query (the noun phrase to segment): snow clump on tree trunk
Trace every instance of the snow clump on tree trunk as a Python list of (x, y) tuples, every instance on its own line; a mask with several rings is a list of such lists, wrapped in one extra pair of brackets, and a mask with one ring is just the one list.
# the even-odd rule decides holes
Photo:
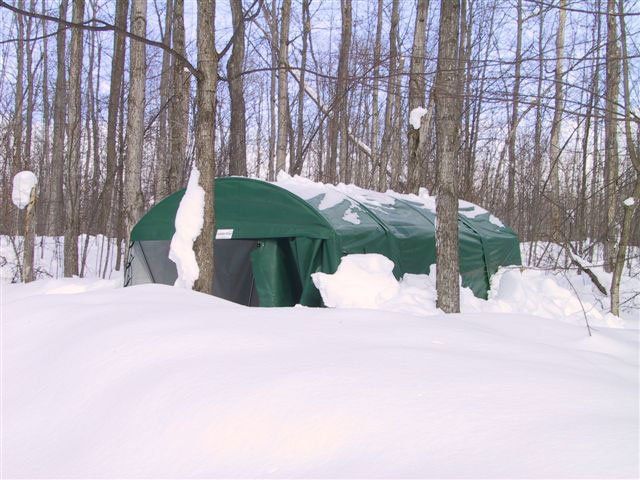
[(37, 177), (32, 171), (21, 171), (14, 176), (13, 180), (12, 201), (17, 208), (24, 209), (29, 204), (31, 192), (37, 183)]
[(193, 244), (202, 231), (204, 220), (204, 204), (205, 192), (199, 184), (200, 173), (198, 169), (193, 166), (187, 187), (176, 214), (175, 224), (176, 230), (172, 238), (170, 248), (169, 257), (177, 266), (178, 278), (173, 285), (188, 289), (192, 289), (195, 281), (198, 279), (200, 271), (193, 248)]

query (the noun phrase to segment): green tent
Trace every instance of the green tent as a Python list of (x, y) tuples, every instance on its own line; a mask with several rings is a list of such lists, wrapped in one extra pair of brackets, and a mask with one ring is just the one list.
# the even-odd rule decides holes
[[(422, 198), (414, 195), (383, 194), (348, 186), (335, 187), (309, 182), (298, 187), (293, 179), (283, 187), (272, 183), (240, 177), (229, 177), (216, 179), (215, 198), (216, 224), (214, 294), (238, 303), (263, 306), (322, 305), (322, 300), (311, 279), (313, 272), (334, 273), (343, 255), (358, 253), (381, 253), (396, 263), (394, 273), (399, 279), (404, 273), (425, 274), (436, 260), (435, 229), (435, 212)], [(459, 215), (460, 267), (463, 285), (472, 289), (476, 296), (486, 298), (491, 275), (502, 265), (521, 264), (517, 235), (479, 207), (462, 202)], [(184, 189), (169, 196), (148, 211), (131, 232), (131, 247), (125, 275), (125, 285), (148, 283), (173, 284), (177, 277), (176, 265), (168, 258), (170, 242), (175, 231), (174, 220)]]

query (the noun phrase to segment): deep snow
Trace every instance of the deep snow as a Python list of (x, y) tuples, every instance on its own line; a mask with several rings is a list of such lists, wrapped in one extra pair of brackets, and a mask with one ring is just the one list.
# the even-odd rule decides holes
[(42, 281), (27, 285), (2, 285), (2, 477), (358, 477), (601, 478), (638, 476), (638, 330), (598, 327), (591, 338), (582, 326), (523, 314), (486, 313), (430, 316), (360, 309), (248, 308), (182, 289), (158, 285), (114, 289), (115, 282), (75, 279)]

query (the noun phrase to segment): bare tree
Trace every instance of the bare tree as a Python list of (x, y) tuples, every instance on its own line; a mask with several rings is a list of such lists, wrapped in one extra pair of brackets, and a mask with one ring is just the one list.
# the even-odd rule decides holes
[(558, 12), (558, 23), (556, 37), (555, 52), (556, 62), (554, 78), (555, 89), (554, 102), (554, 115), (551, 127), (549, 154), (551, 164), (552, 204), (551, 208), (552, 214), (552, 238), (556, 240), (560, 240), (559, 233), (561, 229), (560, 188), (560, 178), (559, 174), (560, 166), (560, 157), (562, 150), (560, 143), (560, 136), (564, 106), (563, 87), (564, 36), (566, 20), (566, 0), (560, 0)]
[[(23, 150), (24, 106), (23, 102), (24, 98), (24, 66), (25, 54), (24, 49), (25, 37), (24, 18), (20, 14), (16, 18), (18, 39), (17, 37), (16, 68), (16, 80), (14, 106), (13, 151), (13, 161), (12, 176), (24, 168), (23, 161)], [(18, 8), (24, 8), (24, 0), (17, 0)]]
[(244, 85), (242, 71), (244, 66), (245, 48), (245, 38), (244, 13), (241, 0), (230, 0), (234, 30), (232, 41), (232, 52), (227, 63), (227, 73), (231, 105), (230, 142), (229, 175), (247, 176), (246, 153), (246, 118), (244, 94)]
[(387, 187), (387, 175), (388, 159), (391, 152), (391, 146), (393, 133), (394, 108), (396, 104), (394, 92), (395, 92), (394, 86), (398, 80), (397, 76), (398, 68), (398, 35), (399, 13), (399, 0), (392, 0), (392, 8), (389, 38), (389, 61), (387, 91), (385, 110), (384, 130), (381, 148), (381, 158), (378, 185), (378, 189), (383, 192)]
[[(180, 58), (174, 58), (173, 89), (173, 99), (170, 104), (171, 156), (169, 167), (167, 192), (174, 192), (184, 184), (184, 169), (186, 164), (187, 146), (187, 138), (189, 127), (189, 107), (191, 74), (187, 70), (185, 62)], [(174, 26), (173, 30), (173, 49), (184, 58), (186, 54), (185, 39), (184, 8), (184, 0), (175, 0), (173, 15)]]
[[(168, 140), (168, 106), (170, 102), (171, 85), (173, 80), (172, 58), (168, 50), (164, 50), (162, 58), (162, 68), (160, 76), (160, 110), (158, 116), (158, 133), (156, 149), (156, 155), (157, 159), (155, 167), (156, 179), (154, 196), (156, 202), (163, 198), (171, 192), (168, 188), (167, 176), (169, 171), (169, 161), (168, 156), (170, 148)], [(166, 6), (164, 24), (164, 29), (162, 36), (162, 43), (169, 47), (171, 43), (173, 24), (173, 0), (168, 0)], [(157, 22), (161, 23), (160, 18)]]
[(287, 70), (288, 64), (288, 42), (291, 11), (291, 0), (283, 0), (281, 8), (279, 37), (278, 56), (278, 115), (276, 155), (276, 163), (275, 168), (277, 173), (281, 170), (286, 170), (286, 159), (288, 135), (289, 123), (289, 114), (288, 80)]
[(620, 65), (616, 13), (616, 0), (607, 0), (607, 36), (606, 59), (605, 108), (605, 148), (604, 189), (606, 218), (604, 232), (604, 267), (607, 272), (611, 272), (615, 261), (616, 223), (616, 209), (618, 194), (618, 165), (617, 110), (620, 76)]
[[(69, 78), (68, 92), (69, 96), (67, 139), (69, 147), (64, 174), (65, 191), (64, 193), (65, 213), (64, 246), (64, 274), (66, 278), (79, 274), (78, 255), (78, 243), (80, 212), (80, 196), (81, 134), (81, 79), (83, 56), (83, 29), (74, 29), (71, 36)], [(73, 5), (72, 22), (81, 23), (84, 17), (84, 0), (74, 0)]]
[[(640, 199), (640, 155), (639, 151), (640, 143), (636, 144), (634, 140), (631, 124), (631, 111), (629, 65), (629, 57), (627, 49), (626, 27), (623, 0), (618, 1), (618, 10), (620, 21), (622, 52), (623, 88), (624, 104), (624, 127), (627, 150), (630, 157), (635, 178), (633, 190), (631, 196), (623, 202), (624, 208), (621, 233), (617, 247), (615, 261), (612, 272), (612, 281), (610, 290), (611, 304), (611, 314), (620, 315), (620, 288), (622, 273), (631, 233), (631, 225), (634, 212)], [(609, 10), (610, 17), (613, 12)], [(638, 121), (638, 127), (640, 127), (640, 121)]]
[(300, 174), (303, 166), (304, 156), (304, 109), (305, 89), (307, 61), (309, 38), (311, 28), (309, 7), (311, 0), (302, 0), (302, 21), (303, 25), (302, 40), (302, 47), (300, 65), (301, 63), (298, 93), (298, 97), (297, 126), (296, 124), (297, 134), (296, 141), (295, 162), (292, 161), (290, 167), (290, 174), (295, 175)]
[[(99, 203), (100, 215), (98, 230), (106, 232), (113, 209), (114, 199), (114, 190), (117, 171), (117, 129), (120, 99), (123, 86), (126, 42), (126, 36), (116, 31), (113, 40), (113, 53), (111, 67), (111, 76), (108, 105), (106, 141), (106, 164), (105, 181), (102, 194)], [(115, 25), (120, 29), (126, 29), (129, 0), (116, 0)]]
[(382, 181), (382, 161), (379, 146), (379, 132), (380, 128), (379, 119), (379, 76), (380, 68), (381, 46), (383, 18), (383, 0), (378, 0), (377, 4), (375, 41), (374, 42), (373, 65), (372, 105), (371, 120), (372, 125), (371, 130), (371, 146), (373, 171), (374, 173), (377, 167), (379, 171), (378, 175), (380, 179), (378, 183)]
[[(411, 113), (415, 109), (424, 107), (425, 91), (425, 51), (426, 19), (429, 6), (429, 0), (418, 0), (410, 68), (409, 85), (409, 109)], [(425, 140), (426, 128), (416, 128), (409, 124), (408, 133), (408, 179), (407, 188), (409, 192), (417, 193), (421, 178), (421, 170), (424, 166), (424, 161), (421, 157), (421, 153)]]
[[(49, 203), (50, 208), (47, 233), (54, 235), (59, 235), (63, 232), (64, 218), (64, 179), (63, 175), (64, 169), (64, 152), (67, 112), (66, 60), (66, 37), (64, 29), (59, 28), (56, 35), (57, 62), (56, 85), (54, 96), (53, 139), (51, 166), (50, 194)], [(67, 19), (68, 0), (62, 0), (59, 9), (59, 19)]]
[(458, 204), (456, 170), (456, 159), (458, 143), (459, 123), (457, 101), (455, 94), (457, 83), (458, 27), (460, 19), (460, 0), (441, 0), (438, 57), (435, 85), (436, 129), (436, 149), (438, 160), (438, 169), (436, 189), (437, 213), (436, 239), (437, 251), (437, 270), (436, 275), (437, 307), (448, 313), (460, 312), (459, 292), (458, 233)]
[[(133, 39), (130, 43), (130, 85), (128, 99), (126, 159), (124, 165), (124, 195), (125, 231), (129, 234), (142, 215), (144, 207), (144, 201), (141, 184), (143, 150), (144, 140), (144, 117), (146, 70), (146, 45), (142, 42)], [(146, 22), (147, 4), (146, 0), (132, 0), (131, 30), (135, 35), (146, 37)], [(125, 258), (128, 258), (128, 248), (125, 248)]]
[[(336, 87), (331, 113), (328, 124), (328, 132), (329, 154), (325, 176), (326, 182), (335, 183), (339, 178), (344, 181), (347, 170), (346, 160), (347, 138), (347, 123), (346, 119), (347, 107), (347, 84), (349, 53), (351, 44), (352, 16), (351, 2), (347, 0), (341, 0), (341, 35)], [(340, 168), (340, 175), (338, 176), (338, 162)]]
[(515, 187), (516, 165), (516, 150), (517, 128), (520, 119), (518, 110), (519, 106), (520, 86), (521, 81), (522, 49), (523, 16), (522, 5), (522, 0), (517, 0), (517, 19), (516, 38), (515, 67), (512, 99), (511, 122), (509, 130), (508, 149), (508, 180), (506, 210), (506, 220), (509, 225), (513, 224), (515, 212)]
[(215, 168), (215, 145), (214, 126), (216, 106), (216, 93), (218, 70), (218, 56), (215, 50), (214, 24), (215, 0), (198, 0), (198, 11), (197, 15), (198, 29), (197, 41), (198, 55), (198, 69), (200, 76), (197, 80), (196, 150), (195, 165), (200, 173), (200, 186), (205, 190), (203, 228), (194, 245), (196, 260), (200, 271), (194, 287), (198, 291), (209, 294), (213, 293), (214, 264), (214, 245), (213, 241), (215, 228), (214, 190)]

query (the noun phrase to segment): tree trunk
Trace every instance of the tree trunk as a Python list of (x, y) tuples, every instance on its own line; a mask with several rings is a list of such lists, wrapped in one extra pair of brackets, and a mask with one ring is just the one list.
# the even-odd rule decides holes
[(389, 63), (385, 112), (384, 130), (381, 148), (381, 156), (378, 186), (379, 191), (385, 191), (387, 188), (387, 175), (388, 159), (391, 152), (391, 143), (393, 132), (393, 123), (394, 115), (393, 108), (395, 104), (394, 93), (395, 91), (394, 84), (400, 80), (397, 77), (398, 49), (399, 0), (392, 0), (392, 9), (389, 40)]
[[(426, 21), (429, 4), (429, 0), (418, 0), (411, 59), (409, 82), (409, 112), (417, 108), (424, 108), (425, 90), (425, 51)], [(421, 153), (424, 146), (424, 135), (421, 139), (421, 128), (415, 128), (410, 124), (408, 128), (408, 166), (407, 191), (411, 193), (417, 193), (422, 176), (421, 171), (425, 166)]]
[[(127, 139), (126, 156), (124, 166), (124, 194), (125, 228), (127, 244), (125, 250), (125, 262), (128, 258), (129, 236), (133, 228), (142, 215), (144, 206), (141, 182), (141, 175), (144, 139), (144, 119), (146, 68), (146, 47), (144, 43), (132, 39), (130, 43), (130, 86), (128, 99), (127, 132)], [(146, 18), (147, 4), (146, 0), (132, 0), (131, 32), (142, 37), (146, 37)]]
[(336, 87), (328, 127), (329, 158), (327, 167), (325, 171), (326, 181), (330, 183), (336, 183), (339, 179), (343, 182), (347, 167), (346, 151), (347, 147), (346, 117), (347, 107), (347, 85), (349, 54), (352, 32), (352, 12), (350, 0), (341, 0), (341, 36)]
[(435, 87), (436, 123), (436, 148), (438, 160), (438, 179), (436, 187), (437, 211), (436, 243), (437, 247), (437, 273), (436, 277), (437, 299), (437, 307), (448, 313), (459, 312), (458, 214), (457, 182), (456, 173), (459, 120), (457, 116), (458, 110), (455, 95), (457, 84), (458, 27), (460, 18), (460, 0), (441, 0), (438, 58)]
[(381, 46), (383, 15), (383, 0), (378, 0), (377, 4), (375, 44), (374, 43), (373, 66), (372, 105), (371, 151), (372, 155), (372, 175), (377, 168), (378, 170), (378, 177), (381, 177), (381, 170), (382, 170), (379, 140), (379, 132), (380, 128), (379, 121), (379, 104), (378, 100), (379, 94), (379, 79), (381, 58)]
[[(63, 188), (64, 182), (63, 175), (64, 169), (65, 141), (67, 106), (66, 65), (65, 59), (66, 55), (66, 29), (58, 29), (56, 36), (57, 62), (56, 85), (54, 96), (53, 140), (51, 166), (50, 197), (50, 211), (47, 230), (49, 234), (57, 236), (63, 232), (64, 218)], [(59, 9), (59, 18), (67, 19), (68, 0), (62, 0)]]
[(229, 155), (229, 175), (247, 176), (246, 145), (246, 118), (244, 94), (244, 83), (242, 74), (245, 54), (245, 37), (244, 14), (241, 0), (230, 0), (234, 32), (232, 52), (227, 64), (227, 72), (231, 106), (231, 111)]
[[(171, 155), (168, 177), (168, 187), (164, 190), (170, 193), (175, 191), (183, 186), (185, 179), (184, 169), (186, 165), (187, 149), (187, 139), (189, 128), (189, 106), (191, 75), (186, 69), (184, 62), (177, 58), (174, 61), (173, 85), (174, 89), (173, 100), (170, 105)], [(174, 24), (173, 33), (173, 50), (186, 57), (184, 15), (184, 0), (175, 0), (173, 15)]]
[(289, 28), (291, 12), (291, 0), (283, 0), (281, 10), (281, 25), (279, 35), (278, 62), (278, 118), (277, 135), (276, 158), (276, 173), (282, 170), (286, 170), (286, 160), (289, 122), (288, 115), (288, 76), (287, 72), (288, 56), (288, 46)]
[(617, 127), (617, 109), (620, 75), (620, 54), (619, 50), (616, 17), (616, 0), (607, 0), (607, 37), (606, 60), (605, 109), (605, 147), (604, 186), (606, 221), (604, 236), (604, 269), (608, 272), (612, 271), (615, 261), (616, 226), (616, 208), (618, 193), (618, 150)]
[(310, 31), (310, 16), (309, 7), (311, 0), (302, 0), (302, 20), (303, 26), (301, 60), (301, 65), (298, 94), (297, 129), (295, 162), (291, 162), (290, 175), (300, 175), (304, 161), (303, 157), (304, 123), (304, 109), (306, 68), (307, 64), (308, 42)]
[(506, 209), (506, 214), (505, 218), (508, 225), (513, 226), (515, 215), (515, 186), (516, 164), (516, 151), (517, 129), (519, 118), (519, 101), (521, 77), (522, 49), (523, 16), (522, 7), (522, 0), (517, 0), (517, 25), (516, 42), (514, 83), (512, 95), (512, 102), (511, 119), (509, 131), (508, 154), (508, 179)]
[(215, 130), (216, 90), (218, 70), (218, 60), (215, 48), (214, 27), (215, 0), (198, 0), (198, 12), (197, 16), (198, 28), (197, 42), (198, 56), (198, 69), (201, 76), (197, 82), (196, 150), (195, 165), (200, 172), (200, 185), (205, 191), (203, 228), (194, 245), (196, 260), (200, 270), (199, 276), (194, 285), (195, 290), (205, 293), (213, 294), (214, 262), (214, 243), (215, 221), (214, 198), (215, 160)]
[[(17, 26), (16, 59), (16, 82), (14, 104), (13, 153), (11, 177), (20, 171), (26, 169), (23, 160), (23, 137), (24, 119), (23, 115), (24, 111), (24, 62), (25, 58), (24, 39), (24, 18), (20, 15), (16, 15)], [(24, 9), (24, 0), (18, 0), (17, 4), (18, 8)]]
[[(126, 51), (126, 36), (115, 32), (113, 42), (113, 54), (111, 67), (110, 88), (108, 105), (106, 143), (106, 163), (105, 182), (102, 195), (99, 201), (99, 216), (98, 231), (108, 234), (109, 225), (113, 210), (114, 198), (113, 194), (117, 173), (117, 129), (120, 99), (124, 77), (124, 67)], [(115, 10), (115, 23), (117, 27), (124, 30), (127, 26), (129, 0), (117, 0)]]
[[(168, 107), (171, 102), (170, 95), (173, 74), (172, 65), (172, 59), (168, 51), (164, 50), (162, 58), (162, 68), (160, 78), (160, 112), (158, 116), (158, 138), (156, 148), (157, 159), (156, 164), (155, 201), (156, 203), (163, 198), (172, 193), (168, 188), (167, 176), (170, 168), (168, 158), (169, 148), (167, 123), (168, 121)], [(166, 8), (162, 43), (167, 46), (171, 45), (173, 18), (173, 0), (166, 1)]]
[(561, 209), (559, 168), (561, 151), (560, 138), (564, 105), (563, 90), (563, 77), (564, 35), (566, 20), (566, 0), (560, 0), (558, 15), (558, 26), (556, 36), (555, 54), (556, 58), (556, 65), (554, 79), (555, 92), (554, 99), (554, 114), (551, 128), (550, 139), (550, 147), (549, 154), (551, 165), (550, 174), (552, 190), (552, 201), (551, 210), (552, 214), (551, 237), (555, 242), (560, 242), (560, 232), (562, 228)]
[[(42, 95), (43, 113), (42, 117), (43, 141), (42, 152), (39, 171), (41, 178), (51, 179), (50, 152), (50, 124), (51, 118), (49, 92), (49, 81), (48, 36), (47, 22), (42, 21), (42, 51), (43, 66), (42, 73)], [(47, 232), (47, 225), (49, 213), (47, 208), (40, 208), (37, 213), (38, 221), (37, 231), (45, 235)], [(52, 188), (48, 181), (40, 187), (40, 198), (45, 200), (48, 206), (49, 193)], [(42, 14), (46, 12), (46, 5), (45, 0), (42, 0), (41, 7)]]
[(22, 275), (23, 282), (27, 283), (35, 280), (34, 269), (34, 253), (35, 231), (35, 216), (37, 189), (35, 184), (30, 193), (30, 197), (29, 202), (26, 208), (26, 212), (24, 220), (24, 231)]
[(631, 111), (628, 57), (624, 8), (624, 0), (619, 0), (618, 9), (620, 21), (622, 52), (623, 88), (625, 115), (625, 136), (627, 149), (635, 175), (634, 189), (631, 197), (632, 201), (624, 203), (624, 209), (622, 227), (613, 268), (612, 280), (610, 292), (611, 298), (611, 313), (620, 316), (620, 288), (621, 278), (632, 229), (632, 222), (634, 211), (640, 199), (640, 154), (639, 149), (640, 145), (634, 142), (631, 124)]
[[(26, 67), (27, 77), (26, 82), (27, 86), (26, 99), (25, 126), (23, 161), (25, 168), (35, 168), (34, 164), (31, 157), (32, 151), (33, 123), (34, 105), (36, 70), (32, 71), (33, 63), (33, 51), (36, 43), (31, 39), (32, 31), (33, 18), (29, 18), (27, 22), (25, 34), (27, 42), (26, 57)], [(35, 12), (35, 0), (30, 0), (30, 10)]]
[[(64, 246), (64, 277), (70, 277), (78, 274), (78, 243), (80, 212), (80, 201), (81, 133), (81, 100), (83, 49), (83, 30), (78, 28), (72, 30), (70, 49), (69, 88), (69, 95), (68, 126), (67, 141), (69, 148), (64, 177), (66, 190), (64, 195), (65, 213)], [(84, 18), (84, 0), (74, 0), (72, 18), (74, 23), (81, 23)]]
[(276, 161), (276, 124), (277, 126), (276, 110), (278, 103), (278, 98), (276, 94), (276, 87), (278, 75), (279, 56), (277, 47), (278, 43), (278, 28), (276, 16), (276, 0), (272, 0), (272, 5), (270, 10), (263, 5), (263, 10), (269, 24), (271, 51), (271, 61), (270, 84), (269, 96), (270, 100), (269, 113), (270, 124), (269, 129), (269, 140), (268, 149), (269, 155), (267, 180), (272, 181), (275, 179)]

